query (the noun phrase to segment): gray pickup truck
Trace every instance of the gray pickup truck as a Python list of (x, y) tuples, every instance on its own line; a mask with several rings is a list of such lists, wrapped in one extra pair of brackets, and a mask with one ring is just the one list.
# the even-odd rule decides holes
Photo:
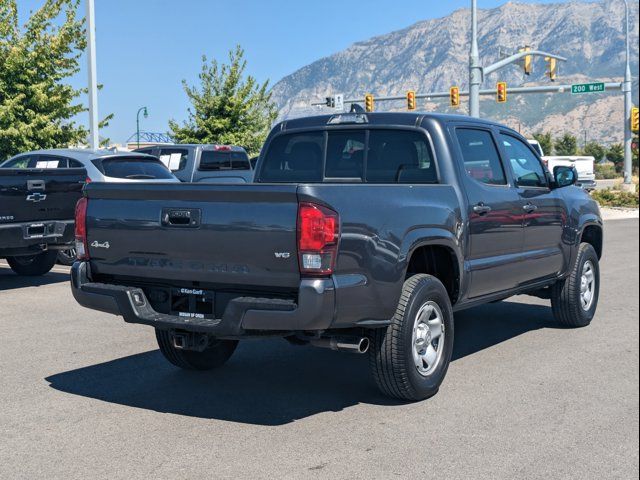
[(135, 152), (144, 153), (158, 157), (180, 181), (192, 183), (249, 183), (253, 180), (254, 170), (247, 153), (244, 148), (238, 146), (206, 144), (176, 144), (174, 145), (159, 145), (137, 149)]
[(41, 275), (51, 270), (55, 263), (59, 252), (70, 248), (74, 241), (74, 211), (77, 201), (82, 197), (82, 189), (88, 174), (84, 168), (64, 168), (56, 169), (34, 168), (0, 168), (0, 258), (6, 258), (9, 265), (16, 273), (23, 275)]
[(153, 325), (161, 352), (169, 362), (186, 369), (208, 369), (222, 365), (232, 354), (241, 339), (280, 336), (292, 342), (368, 354), (375, 380), (384, 394), (413, 401), (434, 395), (445, 377), (454, 344), (454, 311), (524, 293), (550, 299), (555, 318), (565, 326), (587, 326), (595, 315), (599, 289), (599, 261), (603, 246), (603, 226), (597, 204), (575, 184), (577, 172), (569, 167), (558, 167), (551, 175), (526, 140), (511, 129), (491, 122), (459, 116), (403, 113), (357, 113), (301, 118), (280, 123), (270, 133), (257, 164), (255, 183), (242, 185), (146, 185), (88, 184), (76, 218), (79, 259), (72, 268), (72, 292), (80, 305), (125, 317), (125, 322)]

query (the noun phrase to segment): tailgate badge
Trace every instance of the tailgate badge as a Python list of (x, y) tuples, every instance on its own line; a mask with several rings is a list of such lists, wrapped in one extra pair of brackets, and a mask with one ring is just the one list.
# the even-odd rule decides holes
[(26, 201), (37, 202), (43, 201), (47, 198), (46, 194), (39, 193), (37, 192), (35, 193), (30, 194), (26, 197)]
[(274, 252), (275, 257), (277, 258), (286, 259), (290, 258), (290, 252)]
[(108, 241), (103, 242), (99, 242), (96, 240), (95, 240), (89, 245), (92, 247), (96, 248), (100, 248), (109, 249), (110, 247), (110, 245)]

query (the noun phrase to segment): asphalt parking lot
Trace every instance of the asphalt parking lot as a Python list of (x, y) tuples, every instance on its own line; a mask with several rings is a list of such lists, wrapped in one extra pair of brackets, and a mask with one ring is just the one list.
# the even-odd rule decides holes
[(366, 357), (290, 345), (283, 341), (245, 341), (225, 368), (216, 372), (186, 373), (167, 364), (157, 350), (152, 329), (124, 324), (119, 318), (80, 308), (70, 294), (65, 266), (37, 279), (19, 278), (0, 262), (0, 369), (0, 479), (71, 478), (403, 478), (638, 478), (639, 393), (638, 330), (638, 219), (607, 221), (600, 307), (590, 328), (565, 330), (554, 323), (547, 302), (525, 296), (456, 314), (456, 343), (453, 363), (440, 393), (429, 400), (410, 405), (381, 397), (369, 376)]

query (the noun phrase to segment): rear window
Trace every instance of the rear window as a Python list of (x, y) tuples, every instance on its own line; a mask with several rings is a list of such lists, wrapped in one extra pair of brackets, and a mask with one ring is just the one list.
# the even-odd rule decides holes
[(198, 169), (202, 171), (236, 170), (250, 170), (251, 168), (248, 156), (246, 153), (242, 152), (203, 150), (201, 153), (200, 164)]
[(374, 129), (356, 129), (286, 134), (274, 138), (270, 144), (263, 161), (260, 176), (260, 182), (284, 182), (361, 181), (372, 183), (437, 183), (437, 172), (427, 137), (419, 131)]
[(173, 179), (174, 177), (165, 165), (155, 158), (133, 157), (125, 157), (123, 158), (109, 158), (93, 160), (94, 165), (107, 177), (126, 179)]

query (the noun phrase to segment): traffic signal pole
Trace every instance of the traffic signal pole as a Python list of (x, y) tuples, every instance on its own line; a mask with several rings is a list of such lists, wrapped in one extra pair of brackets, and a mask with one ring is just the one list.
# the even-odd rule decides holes
[(473, 117), (480, 117), (480, 105), (479, 101), (480, 93), (480, 88), (485, 75), (488, 75), (511, 64), (515, 63), (524, 57), (539, 56), (560, 61), (566, 61), (566, 58), (550, 53), (537, 50), (524, 50), (499, 61), (486, 67), (482, 67), (479, 56), (477, 25), (477, 0), (471, 0), (471, 43), (469, 59), (469, 115)]
[(630, 66), (629, 27), (629, 12), (628, 1), (624, 0), (625, 6), (625, 34), (626, 38), (625, 42), (626, 52), (626, 66), (624, 80), (622, 86), (624, 97), (624, 181), (623, 188), (627, 191), (631, 191), (635, 192), (635, 186), (632, 182), (632, 148), (631, 144), (632, 140), (631, 121), (632, 99), (632, 82)]
[(477, 33), (477, 4), (476, 0), (472, 0), (471, 5), (471, 42), (469, 58), (469, 115), (473, 117), (479, 117), (480, 113), (479, 92), (483, 77), (483, 72), (480, 64), (478, 44)]
[(94, 0), (87, 0), (86, 5), (87, 27), (86, 31), (87, 39), (88, 82), (89, 112), (89, 120), (90, 132), (89, 143), (91, 148), (95, 149), (99, 148), (99, 132), (98, 109), (97, 83), (96, 66), (95, 24), (95, 17)]

